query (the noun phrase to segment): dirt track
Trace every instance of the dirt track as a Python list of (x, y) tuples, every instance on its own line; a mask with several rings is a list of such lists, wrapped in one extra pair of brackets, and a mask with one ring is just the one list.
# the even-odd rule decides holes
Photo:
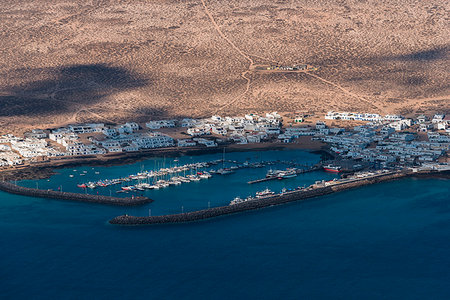
[[(329, 110), (397, 112), (401, 113), (449, 111), (450, 79), (449, 72), (450, 26), (448, 20), (449, 8), (446, 1), (380, 0), (334, 2), (325, 0), (277, 1), (258, 0), (246, 1), (189, 0), (180, 2), (165, 0), (151, 1), (135, 0), (90, 2), (60, 0), (39, 2), (28, 0), (17, 2), (0, 0), (0, 40), (0, 128), (19, 131), (29, 127), (48, 127), (70, 122), (144, 120), (169, 117), (202, 116), (214, 113), (231, 114), (253, 111), (305, 111), (322, 113)], [(249, 72), (251, 66), (270, 63), (292, 64), (301, 62), (319, 67), (314, 73), (267, 73)]]

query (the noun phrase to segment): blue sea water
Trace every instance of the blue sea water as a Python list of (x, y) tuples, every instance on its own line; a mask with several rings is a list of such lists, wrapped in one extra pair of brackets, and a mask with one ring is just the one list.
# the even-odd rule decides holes
[[(127, 208), (33, 198), (0, 193), (0, 298), (5, 299), (95, 299), (112, 298), (141, 299), (444, 299), (450, 298), (450, 181), (434, 179), (407, 179), (374, 185), (300, 202), (190, 224), (137, 227), (112, 226), (107, 223), (110, 218), (124, 213), (144, 215), (151, 209), (153, 214), (179, 212), (181, 205), (187, 211), (206, 207), (209, 201), (211, 206), (224, 205), (240, 193), (245, 195), (268, 186), (274, 190), (308, 184), (321, 179), (331, 179), (334, 175), (318, 172), (304, 174), (294, 179), (251, 186), (246, 184), (247, 180), (264, 176), (266, 169), (244, 169), (226, 177), (214, 177), (206, 182), (194, 183), (146, 193), (156, 201), (141, 208)], [(47, 180), (37, 181), (40, 188), (56, 188), (62, 185), (64, 190), (77, 190), (75, 183), (97, 177), (114, 178), (148, 169), (158, 164), (153, 159), (136, 164), (104, 168), (92, 167), (58, 170), (59, 174)], [(319, 156), (300, 151), (229, 153), (226, 158), (239, 160), (294, 159), (301, 162), (315, 163)], [(219, 155), (182, 157), (179, 162), (217, 159)], [(77, 174), (86, 170), (88, 175), (70, 178), (68, 174)], [(35, 186), (36, 181), (26, 181), (19, 184)], [(108, 188), (100, 193), (110, 194)]]

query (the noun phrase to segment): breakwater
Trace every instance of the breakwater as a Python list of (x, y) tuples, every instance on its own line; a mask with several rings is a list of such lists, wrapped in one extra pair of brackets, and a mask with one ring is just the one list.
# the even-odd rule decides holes
[(366, 185), (373, 184), (385, 181), (397, 179), (411, 175), (411, 173), (399, 172), (391, 172), (391, 173), (372, 176), (367, 178), (347, 180), (341, 183), (336, 183), (331, 185), (305, 189), (267, 197), (255, 200), (243, 202), (233, 205), (211, 208), (198, 211), (177, 214), (156, 216), (141, 217), (124, 215), (116, 217), (109, 221), (111, 224), (132, 225), (161, 224), (177, 223), (192, 222), (216, 217), (231, 214), (292, 202), (325, 195), (341, 191)]
[(95, 203), (114, 205), (125, 206), (134, 206), (141, 205), (152, 202), (152, 200), (146, 197), (121, 198), (108, 196), (99, 195), (95, 195), (75, 193), (57, 191), (49, 190), (43, 190), (19, 186), (5, 181), (0, 181), (0, 190), (9, 193), (27, 196), (55, 199)]

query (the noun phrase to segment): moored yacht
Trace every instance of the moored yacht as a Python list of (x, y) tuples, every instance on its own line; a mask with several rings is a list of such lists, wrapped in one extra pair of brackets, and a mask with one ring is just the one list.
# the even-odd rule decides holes
[(267, 187), (265, 190), (258, 192), (256, 192), (256, 198), (266, 197), (267, 196), (274, 195), (275, 193), (269, 189)]
[(283, 179), (292, 178), (297, 176), (297, 173), (295, 169), (288, 169), (285, 171), (279, 172), (277, 176), (279, 180), (280, 179)]

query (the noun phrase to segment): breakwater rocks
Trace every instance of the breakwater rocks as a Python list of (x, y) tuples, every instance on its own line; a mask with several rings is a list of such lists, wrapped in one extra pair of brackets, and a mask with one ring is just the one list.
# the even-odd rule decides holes
[(105, 204), (123, 206), (134, 206), (141, 205), (152, 202), (154, 201), (146, 197), (122, 198), (99, 195), (82, 194), (76, 193), (64, 192), (49, 190), (43, 190), (23, 187), (4, 181), (0, 181), (0, 190), (6, 192), (20, 195), (44, 198), (48, 198), (62, 200), (78, 201), (85, 202)]
[(329, 194), (336, 192), (384, 181), (392, 180), (408, 176), (410, 173), (396, 172), (392, 173), (379, 175), (368, 178), (349, 181), (328, 186), (318, 187), (311, 189), (296, 191), (280, 195), (276, 195), (251, 201), (243, 202), (238, 204), (212, 208), (192, 212), (169, 215), (140, 217), (124, 215), (116, 217), (108, 222), (112, 224), (131, 225), (162, 224), (191, 222), (202, 220), (216, 217), (231, 214), (287, 203), (306, 199)]

